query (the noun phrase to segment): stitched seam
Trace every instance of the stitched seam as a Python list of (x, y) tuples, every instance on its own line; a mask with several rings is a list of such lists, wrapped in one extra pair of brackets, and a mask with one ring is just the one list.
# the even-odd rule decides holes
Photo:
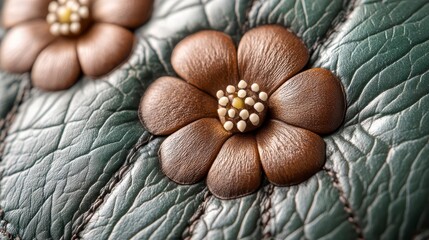
[(190, 240), (192, 237), (194, 233), (196, 225), (203, 215), (204, 214), (207, 207), (208, 203), (212, 196), (210, 192), (208, 191), (206, 191), (202, 202), (199, 206), (197, 210), (190, 219), (188, 225), (185, 229), (182, 235), (182, 239), (186, 240)]
[(334, 188), (336, 188), (339, 194), (339, 199), (342, 204), (345, 211), (348, 215), (347, 219), (351, 225), (352, 225), (356, 232), (359, 240), (363, 240), (365, 239), (363, 235), (363, 230), (359, 222), (359, 220), (348, 199), (344, 191), (343, 187), (342, 187), (338, 178), (338, 174), (333, 170), (325, 167), (324, 170), (331, 178), (333, 183)]
[[(11, 109), (6, 116), (5, 119), (0, 119), (0, 163), (2, 160), (5, 147), (5, 141), (8, 135), (8, 133), (15, 119), (17, 114), (20, 107), (26, 99), (28, 94), (31, 89), (31, 85), (29, 80), (30, 79), (26, 78), (21, 81), (19, 92), (17, 96)], [(18, 240), (22, 239), (17, 235), (15, 236), (7, 230), (8, 221), (4, 219), (6, 213), (0, 205), (0, 233), (10, 239)]]
[(79, 235), (85, 228), (101, 205), (105, 202), (105, 198), (111, 193), (116, 186), (123, 178), (129, 170), (136, 160), (136, 156), (140, 149), (141, 149), (151, 141), (154, 135), (150, 135), (145, 137), (140, 138), (139, 140), (133, 147), (128, 154), (124, 164), (114, 175), (100, 191), (99, 195), (93, 203), (92, 203), (90, 208), (83, 214), (82, 221), (75, 229), (71, 239), (73, 240), (80, 239)]
[(343, 8), (333, 20), (330, 26), (326, 32), (324, 36), (318, 38), (311, 48), (310, 49), (310, 55), (319, 50), (325, 44), (329, 42), (328, 40), (336, 33), (338, 32), (338, 31), (351, 15), (357, 5), (358, 0), (344, 0), (343, 3)]
[(260, 1), (258, 0), (252, 0), (249, 7), (248, 8), (245, 13), (245, 20), (242, 26), (241, 27), (241, 33), (243, 34), (247, 32), (250, 28), (250, 14), (255, 5)]
[(9, 223), (8, 221), (4, 220), (4, 210), (3, 210), (0, 205), (0, 234), (2, 234), (8, 238), (9, 239), (18, 240), (22, 239), (18, 236), (19, 235), (15, 236), (7, 230), (7, 226)]
[(274, 185), (270, 184), (268, 186), (264, 188), (264, 196), (261, 208), (261, 223), (262, 235), (262, 239), (273, 239), (271, 238), (275, 234), (270, 231), (270, 224), (272, 220), (272, 213), (271, 215), (272, 207), (272, 198), (274, 191)]
[(1, 119), (0, 122), (0, 163), (2, 160), (5, 147), (5, 141), (8, 135), (8, 133), (15, 119), (17, 114), (20, 107), (26, 99), (28, 94), (29, 93), (31, 89), (31, 85), (29, 79), (26, 79), (22, 80), (23, 84), (21, 84), (19, 92), (14, 102), (13, 106), (6, 116), (5, 119)]

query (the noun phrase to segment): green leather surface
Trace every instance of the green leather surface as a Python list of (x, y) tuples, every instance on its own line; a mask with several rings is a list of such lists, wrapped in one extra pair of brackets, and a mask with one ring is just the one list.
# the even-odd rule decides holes
[(12, 108), (14, 104), (14, 102), (18, 94), (19, 87), (20, 81), (18, 80), (22, 79), (18, 76), (13, 75), (2, 72), (0, 74), (0, 80), (1, 78), (0, 85), (0, 119), (4, 119), (8, 113)]
[[(288, 188), (276, 188), (270, 195), (267, 184), (256, 194), (235, 200), (225, 201), (205, 196), (206, 190), (204, 183), (188, 186), (179, 186), (168, 180), (159, 169), (157, 150), (163, 139), (155, 138), (147, 144), (138, 145), (148, 136), (138, 120), (137, 111), (140, 98), (149, 84), (161, 75), (174, 75), (170, 62), (171, 51), (178, 42), (186, 36), (203, 29), (213, 29), (225, 32), (238, 42), (247, 26), (253, 27), (270, 23), (276, 23), (288, 27), (304, 40), (312, 52), (310, 67), (326, 67), (339, 76), (345, 87), (349, 106), (344, 126), (335, 133), (324, 138), (327, 144), (327, 167), (337, 172), (340, 184), (366, 239), (409, 239), (414, 236), (425, 237), (429, 228), (429, 55), (429, 3), (425, 0), (403, 1), (277, 0), (257, 1), (210, 0), (158, 0), (151, 20), (138, 31), (139, 41), (131, 60), (111, 75), (95, 81), (84, 78), (70, 90), (56, 93), (48, 93), (33, 89), (20, 107), (4, 141), (5, 150), (0, 159), (0, 205), (10, 226), (8, 231), (25, 239), (70, 239), (105, 186), (121, 172), (120, 180), (91, 216), (80, 235), (84, 239), (179, 239), (192, 221), (191, 234), (193, 239), (258, 239), (269, 231), (277, 239), (354, 239), (358, 236), (340, 199), (341, 194), (326, 171), (322, 171), (304, 183)], [(0, 72), (0, 120), (11, 110), (26, 77)], [(204, 210), (196, 220), (191, 218), (202, 206)], [(136, 154), (130, 154), (134, 146), (138, 147)], [(124, 166), (129, 168), (124, 174), (120, 169)]]

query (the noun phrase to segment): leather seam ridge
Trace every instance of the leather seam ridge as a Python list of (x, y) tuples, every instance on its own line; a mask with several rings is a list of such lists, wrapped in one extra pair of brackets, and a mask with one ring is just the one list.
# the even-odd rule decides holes
[[(26, 77), (22, 80), (18, 94), (10, 111), (9, 111), (4, 119), (0, 119), (0, 163), (2, 160), (5, 147), (5, 141), (8, 135), (8, 133), (15, 119), (19, 109), (26, 99), (31, 89), (30, 79)], [(5, 218), (5, 213), (4, 209), (0, 206), (0, 233), (7, 237), (8, 239), (21, 240), (20, 236), (18, 234), (14, 235), (7, 230), (7, 226), (9, 223)], [(2, 175), (0, 179), (1, 180)]]
[(252, 10), (259, 2), (259, 0), (252, 0), (249, 5), (250, 5), (246, 11), (245, 14), (245, 20), (240, 30), (241, 30), (241, 34), (244, 35), (249, 29), (250, 31), (250, 14)]
[(351, 206), (351, 205), (345, 193), (343, 188), (340, 183), (338, 176), (338, 173), (333, 170), (334, 169), (326, 168), (326, 166), (323, 170), (330, 176), (334, 187), (338, 191), (339, 195), (339, 200), (342, 204), (344, 209), (348, 216), (347, 220), (352, 226), (356, 232), (358, 240), (364, 240), (363, 230), (356, 213), (355, 212)]
[(14, 240), (21, 240), (21, 239), (18, 234), (16, 236), (8, 231), (7, 229), (7, 225), (10, 223), (8, 221), (4, 220), (4, 210), (3, 210), (0, 205), (0, 234), (1, 234), (5, 236), (9, 239)]
[(274, 185), (270, 184), (266, 187), (265, 187), (263, 192), (264, 194), (261, 209), (261, 221), (262, 239), (272, 239), (272, 237), (276, 234), (270, 230), (270, 224), (272, 220), (272, 213), (271, 215), (272, 207), (272, 198), (274, 191)]
[(207, 207), (208, 203), (212, 196), (212, 195), (208, 189), (204, 195), (204, 196), (203, 200), (195, 212), (190, 219), (187, 226), (183, 232), (182, 237), (183, 240), (190, 240), (194, 234), (195, 228), (198, 222), (204, 214)]
[(154, 135), (149, 134), (149, 136), (143, 135), (133, 147), (129, 152), (125, 161), (125, 162), (113, 176), (100, 191), (100, 193), (93, 203), (92, 203), (90, 208), (82, 215), (82, 222), (76, 227), (72, 233), (72, 240), (80, 239), (79, 235), (86, 227), (96, 212), (102, 205), (106, 200), (109, 195), (117, 185), (129, 171), (134, 163), (136, 158), (136, 154), (153, 139)]
[(20, 107), (24, 102), (27, 98), (27, 96), (31, 90), (31, 86), (29, 78), (26, 77), (26, 78), (22, 80), (19, 91), (12, 107), (10, 111), (9, 111), (4, 119), (0, 119), (0, 163), (2, 160), (5, 147), (5, 141), (8, 135), (8, 133), (13, 123), (16, 118), (16, 116)]
[(320, 51), (319, 50), (326, 44), (330, 42), (328, 41), (333, 35), (339, 31), (339, 30), (348, 19), (355, 9), (357, 5), (359, 0), (344, 0), (342, 9), (338, 14), (332, 21), (328, 29), (324, 35), (316, 40), (314, 44), (310, 47), (309, 51), (312, 56), (314, 52)]

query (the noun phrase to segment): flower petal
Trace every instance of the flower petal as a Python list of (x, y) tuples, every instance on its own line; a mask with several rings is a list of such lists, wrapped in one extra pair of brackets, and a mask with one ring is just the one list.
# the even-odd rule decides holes
[(205, 118), (196, 121), (186, 126), (169, 136), (162, 144), (160, 148), (160, 161), (162, 170), (169, 178), (178, 183), (183, 184), (193, 184), (203, 179), (207, 174), (212, 164), (223, 144), (230, 135), (222, 126), (218, 120), (213, 118)]
[(346, 106), (345, 99), (342, 86), (336, 77), (328, 70), (319, 68), (315, 68), (306, 71), (298, 75), (287, 81), (275, 92), (272, 95), (269, 100), (269, 108), (273, 118), (281, 120), (289, 124), (297, 126), (321, 134), (326, 134), (331, 132), (338, 128), (342, 122), (344, 118)]
[(174, 49), (171, 60), (173, 67), (177, 74), (190, 83), (213, 96), (216, 96), (216, 92), (221, 89), (225, 89), (229, 84), (236, 85), (238, 82), (238, 76), (236, 50), (235, 46), (230, 37), (223, 33), (215, 31), (201, 31), (182, 40)]
[(262, 166), (269, 181), (274, 184), (283, 186), (296, 184), (306, 180), (318, 171), (322, 169), (325, 161), (325, 143), (321, 137), (307, 130), (295, 127), (276, 120), (270, 120), (264, 128), (259, 131), (256, 137)]
[(30, 70), (40, 52), (50, 43), (55, 39), (49, 32), (49, 26), (43, 19), (22, 24), (10, 30), (3, 40), (1, 48), (0, 59), (1, 68), (9, 72), (22, 73)]
[(258, 83), (261, 87), (261, 89), (269, 94), (276, 90), (279, 86), (302, 69), (307, 63), (309, 58), (309, 54), (305, 45), (300, 39), (283, 27), (274, 25), (268, 25), (252, 29), (243, 36), (238, 48), (238, 63), (240, 78), (252, 83)]
[(139, 26), (145, 22), (149, 18), (152, 8), (152, 0), (127, 0), (126, 4), (123, 1), (113, 0), (99, 0), (94, 2), (93, 9), (93, 17), (96, 22), (101, 22), (110, 23), (122, 26), (128, 28), (135, 28)]
[(67, 40), (63, 38), (57, 40), (42, 51), (36, 60), (32, 72), (32, 79), (34, 86), (44, 90), (53, 91), (63, 90), (71, 87), (77, 80), (81, 72), (80, 69), (79, 62), (76, 51), (76, 40)]
[(167, 135), (192, 122), (199, 119), (209, 117), (217, 118), (217, 103), (215, 99), (191, 85), (179, 79), (170, 77), (161, 77), (150, 85), (142, 99), (140, 105), (140, 118), (143, 124), (150, 132), (156, 135)]
[(119, 26), (108, 24), (95, 24), (87, 33), (78, 40), (77, 50), (82, 69), (85, 74), (89, 76), (98, 77), (107, 74), (116, 68), (128, 58), (133, 48), (134, 42), (134, 35), (129, 31)]
[(240, 197), (252, 193), (258, 189), (261, 183), (262, 174), (258, 152), (255, 137), (251, 135), (236, 134), (226, 141), (215, 160), (207, 176), (207, 186), (212, 193), (219, 198), (224, 199), (228, 199)]
[(49, 3), (53, 0), (6, 0), (4, 3), (2, 17), (2, 23), (4, 27), (9, 28), (20, 23), (33, 19), (42, 18), (46, 17), (48, 13), (48, 9)]

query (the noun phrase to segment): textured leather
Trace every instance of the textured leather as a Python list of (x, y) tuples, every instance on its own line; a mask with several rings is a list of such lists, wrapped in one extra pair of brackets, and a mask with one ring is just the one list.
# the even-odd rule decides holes
[[(69, 239), (77, 232), (82, 239), (177, 239), (184, 235), (196, 239), (257, 239), (263, 237), (281, 239), (355, 239), (362, 236), (368, 239), (425, 239), (429, 234), (429, 72), (429, 2), (425, 0), (404, 1), (392, 0), (318, 0), (269, 0), (263, 1), (233, 0), (157, 0), (151, 20), (137, 32), (139, 40), (131, 59), (111, 75), (95, 81), (84, 77), (70, 90), (54, 93), (47, 93), (34, 89), (28, 90), (28, 74), (16, 75), (0, 72), (0, 168), (0, 204), (1, 210), (0, 237), (18, 236), (24, 239)], [(344, 126), (334, 133), (324, 137), (327, 150), (326, 168), (302, 184), (286, 188), (274, 187), (266, 184), (255, 194), (234, 200), (219, 200), (208, 194), (204, 183), (188, 186), (180, 186), (167, 179), (160, 169), (156, 155), (163, 138), (151, 138), (141, 125), (137, 113), (140, 99), (148, 85), (160, 76), (176, 76), (169, 61), (173, 48), (184, 37), (203, 29), (223, 31), (237, 42), (248, 28), (273, 23), (288, 27), (304, 40), (312, 55), (308, 68), (323, 67), (333, 71), (343, 83), (347, 96), (348, 109)]]

